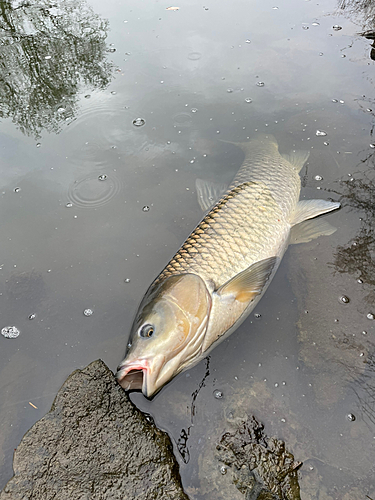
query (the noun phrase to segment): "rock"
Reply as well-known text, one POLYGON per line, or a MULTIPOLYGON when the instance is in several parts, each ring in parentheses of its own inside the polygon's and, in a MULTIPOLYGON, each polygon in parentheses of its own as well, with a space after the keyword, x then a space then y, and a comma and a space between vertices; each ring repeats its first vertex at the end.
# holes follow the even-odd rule
MULTIPOLYGON (((218 453, 217 458, 232 470, 231 479, 239 491, 244 494, 246 500, 300 500, 300 491, 297 472, 303 462, 294 462, 294 456, 285 449, 285 443, 275 437, 267 438, 263 431, 263 426, 253 416, 237 423, 235 432, 226 432, 221 438, 217 448, 218 453)), ((221 473, 227 473, 224 467, 221 473)))
POLYGON ((92 363, 84 369, 73 372, 60 389, 49 412, 26 433, 14 454, 14 476, 0 494, 0 500, 47 500, 51 499, 58 500, 132 500, 189 500, 182 489, 176 460, 173 455, 171 442, 167 434, 158 430, 154 424, 131 403, 127 395, 115 380, 113 374, 101 360, 92 363))

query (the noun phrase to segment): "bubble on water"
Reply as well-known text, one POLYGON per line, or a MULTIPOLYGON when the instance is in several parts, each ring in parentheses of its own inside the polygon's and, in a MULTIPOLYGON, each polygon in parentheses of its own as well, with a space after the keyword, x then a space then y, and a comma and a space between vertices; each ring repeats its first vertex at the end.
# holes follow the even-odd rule
POLYGON ((148 206, 143 206, 142 210, 145 212, 148 212, 150 209, 150 207, 148 206))
POLYGON ((201 58, 202 54, 199 52, 193 52, 188 54, 188 59, 193 60, 199 60, 201 58))
POLYGON ((16 338, 19 336, 20 332, 17 327, 13 326, 8 326, 3 328, 2 327, 1 334, 6 338, 16 338))
POLYGON ((116 48, 112 47, 110 48, 109 48, 105 51, 108 53, 112 53, 116 52, 116 48))
POLYGON ((196 108, 192 108, 191 111, 193 113, 195 113, 199 110, 196 108))
POLYGON ((340 104, 344 104, 346 102, 343 100, 339 100, 339 101, 340 104))
POLYGON ((321 24, 318 22, 314 22, 313 21, 312 26, 318 26, 321 24))
POLYGON ((286 419, 285 418, 281 418, 280 421, 284 423, 286 422, 286 419))
POLYGON ((332 29, 335 31, 338 31, 342 29, 342 27, 338 25, 334 25, 333 27, 332 25, 332 29))
POLYGON ((115 91, 111 91, 111 95, 115 95, 118 93, 115 91))
POLYGON ((339 302, 344 304, 348 304, 350 301, 349 297, 348 297, 344 295, 343 295, 339 297, 339 302))
POLYGON ((371 313, 369 313, 366 315, 367 319, 372 320, 374 320, 375 318, 374 314, 370 312, 371 313))
POLYGON ((130 342, 127 343, 127 348, 131 349, 130 348, 132 347, 132 343, 130 342))
POLYGON ((286 386, 286 381, 283 381, 282 384, 284 386, 286 386))
POLYGON ((251 43, 251 40, 250 39, 246 39, 246 43, 249 44, 251 43))
POLYGON ((261 314, 259 313, 254 313, 254 317, 258 319, 261 318, 261 314))
POLYGON ((234 89, 232 88, 228 88, 227 91, 227 93, 233 93, 234 89))
POLYGON ((133 123, 134 126, 139 127, 143 126, 145 124, 145 120, 143 118, 137 117, 139 118, 134 119, 132 123, 133 123))
POLYGON ((223 392, 219 390, 215 390, 214 392, 213 390, 213 394, 215 398, 216 399, 222 399, 223 397, 223 392))
POLYGON ((317 130, 316 132, 316 136, 327 136, 327 133, 325 131, 321 130, 317 130))
POLYGON ((245 102, 248 103, 252 103, 252 99, 250 98, 245 98, 245 102))
POLYGON ((338 101, 338 99, 332 99, 333 104, 334 103, 337 103, 338 101))
POLYGON ((370 146, 370 148, 374 149, 375 148, 375 144, 373 143, 372 143, 368 146, 370 146))
POLYGON ((48 60, 52 58, 52 56, 50 55, 48 55, 44 57, 46 58, 44 59, 48 60))
POLYGON ((36 318, 36 315, 37 314, 33 313, 29 315, 28 318, 30 320, 32 320, 36 318))
POLYGON ((14 190, 15 193, 17 193, 21 191, 21 188, 19 187, 15 187, 14 190))
POLYGON ((276 10, 280 9, 278 8, 280 7, 275 6, 271 9, 276 10))
POLYGON ((130 278, 126 278, 124 281, 125 283, 129 283, 130 282, 130 278))
POLYGON ((41 146, 41 143, 37 143, 36 146, 38 148, 42 147, 41 146))
POLYGON ((302 29, 307 30, 309 29, 309 26, 305 25, 302 25, 302 29))
POLYGON ((348 421, 352 421, 351 422, 356 420, 356 418, 354 414, 350 413, 349 412, 346 417, 348 421))
POLYGON ((91 95, 90 94, 87 94, 83 97, 87 99, 91 98, 91 95))
POLYGON ((367 108, 366 111, 367 112, 372 112, 372 109, 371 108, 367 108))
POLYGON ((195 159, 191 159, 193 160, 190 160, 190 164, 191 164, 195 163, 195 159))
POLYGON ((264 87, 265 85, 265 83, 261 81, 259 81, 255 84, 259 87, 264 87))
POLYGON ((322 143, 324 144, 323 145, 327 146, 330 144, 328 143, 330 142, 326 141, 322 143))
POLYGON ((359 278, 358 280, 357 278, 357 283, 362 284, 363 282, 363 280, 359 278))
POLYGON ((279 387, 279 385, 280 384, 276 383, 274 384, 275 388, 279 387))
POLYGON ((77 180, 70 186, 67 194, 69 202, 65 206, 69 208, 73 206, 73 205, 82 208, 95 208, 103 205, 109 202, 119 191, 121 187, 121 183, 117 178, 115 173, 111 172, 111 174, 100 174, 93 172, 89 174, 89 175, 77 180))
POLYGON ((323 56, 324 55, 322 51, 321 53, 320 51, 319 56, 323 56))
POLYGON ((317 175, 313 178, 317 181, 322 181, 323 179, 323 177, 321 175, 317 175))
POLYGON ((223 466, 221 466, 220 468, 220 472, 223 476, 224 475, 227 473, 227 467, 223 466))
POLYGON ((367 331, 362 331, 363 336, 364 335, 367 335, 367 331))
POLYGON ((89 308, 88 308, 84 310, 83 313, 86 317, 88 317, 92 315, 93 314, 93 310, 89 308))
POLYGON ((61 114, 62 113, 66 111, 67 110, 63 107, 59 107, 57 110, 57 112, 61 114))

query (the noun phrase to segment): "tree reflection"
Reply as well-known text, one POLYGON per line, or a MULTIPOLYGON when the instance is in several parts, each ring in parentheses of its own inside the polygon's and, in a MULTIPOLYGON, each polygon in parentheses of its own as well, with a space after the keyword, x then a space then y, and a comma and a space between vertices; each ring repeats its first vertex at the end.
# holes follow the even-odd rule
POLYGON ((38 137, 43 129, 49 132, 59 132, 63 123, 74 118, 77 105, 77 94, 83 84, 93 88, 104 88, 110 83, 113 65, 106 60, 106 46, 105 41, 108 29, 108 21, 101 19, 84 0, 61 0, 56 2, 43 0, 36 2, 22 2, 15 0, 0 1, 0 117, 11 119, 25 134, 38 137))
POLYGON ((369 303, 375 304, 375 207, 374 200, 375 184, 374 180, 365 177, 364 179, 358 179, 352 178, 351 180, 341 181, 340 184, 343 188, 342 192, 335 191, 336 193, 341 194, 340 201, 342 205, 363 212, 364 216, 361 220, 361 228, 357 235, 349 241, 346 245, 338 246, 334 255, 334 265, 337 271, 341 273, 347 273, 356 275, 358 279, 372 287, 371 291, 364 299, 369 303))
POLYGON ((375 2, 372 0, 339 0, 338 4, 338 8, 351 18, 352 21, 361 25, 362 32, 361 35, 368 39, 373 41, 370 51, 370 58, 375 61, 375 2))

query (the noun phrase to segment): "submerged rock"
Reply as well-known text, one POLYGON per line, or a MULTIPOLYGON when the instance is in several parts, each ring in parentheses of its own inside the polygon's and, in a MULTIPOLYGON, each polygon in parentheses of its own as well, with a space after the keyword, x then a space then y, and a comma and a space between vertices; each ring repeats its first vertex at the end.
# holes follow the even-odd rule
MULTIPOLYGON (((303 462, 294 462, 294 456, 285 449, 285 443, 275 437, 267 438, 263 431, 264 427, 253 417, 248 417, 247 420, 238 421, 235 432, 226 432, 221 438, 217 448, 218 454, 217 459, 232 469, 232 481, 240 492, 245 495, 245 500, 300 500, 300 492, 297 471, 303 462)), ((227 473, 224 467, 222 474, 227 473)))
POLYGON ((26 433, 14 454, 14 476, 0 494, 0 500, 19 500, 23 499, 44 500, 54 499, 65 500, 118 500, 189 500, 182 489, 176 460, 173 455, 171 441, 167 435, 156 428, 130 401, 127 395, 117 383, 112 373, 101 360, 97 360, 84 369, 73 372, 60 389, 49 412, 26 433))

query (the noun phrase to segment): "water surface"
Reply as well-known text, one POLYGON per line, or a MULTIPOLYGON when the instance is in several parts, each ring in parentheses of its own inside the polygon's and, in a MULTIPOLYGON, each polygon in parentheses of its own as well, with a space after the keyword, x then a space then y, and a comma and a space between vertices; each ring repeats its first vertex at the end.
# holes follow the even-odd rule
POLYGON ((0 179, 1 260, 0 265, 0 327, 16 326, 21 334, 15 339, 0 338, 0 488, 12 475, 12 453, 27 429, 47 412, 57 391, 69 373, 100 357, 114 370, 121 359, 136 308, 148 286, 202 217, 195 193, 195 178, 229 183, 244 159, 241 150, 219 139, 241 142, 261 131, 274 134, 284 154, 294 148, 310 150, 310 159, 303 171, 302 197, 340 200, 344 208, 326 218, 339 229, 334 235, 289 249, 271 286, 251 317, 230 338, 214 350, 207 361, 180 375, 150 402, 137 393, 131 399, 172 436, 185 489, 193 499, 241 498, 213 459, 212 445, 225 427, 229 412, 250 412, 266 425, 266 433, 284 439, 297 460, 305 461, 300 473, 302 499, 374 499, 375 420, 374 321, 366 316, 375 314, 374 143, 374 18, 371 4, 293 1, 285 3, 246 1, 184 1, 177 10, 166 10, 171 4, 154 1, 58 1, 29 6, 19 1, 1 2, 0 179), (224 394, 219 400, 213 396, 216 389, 224 394))

